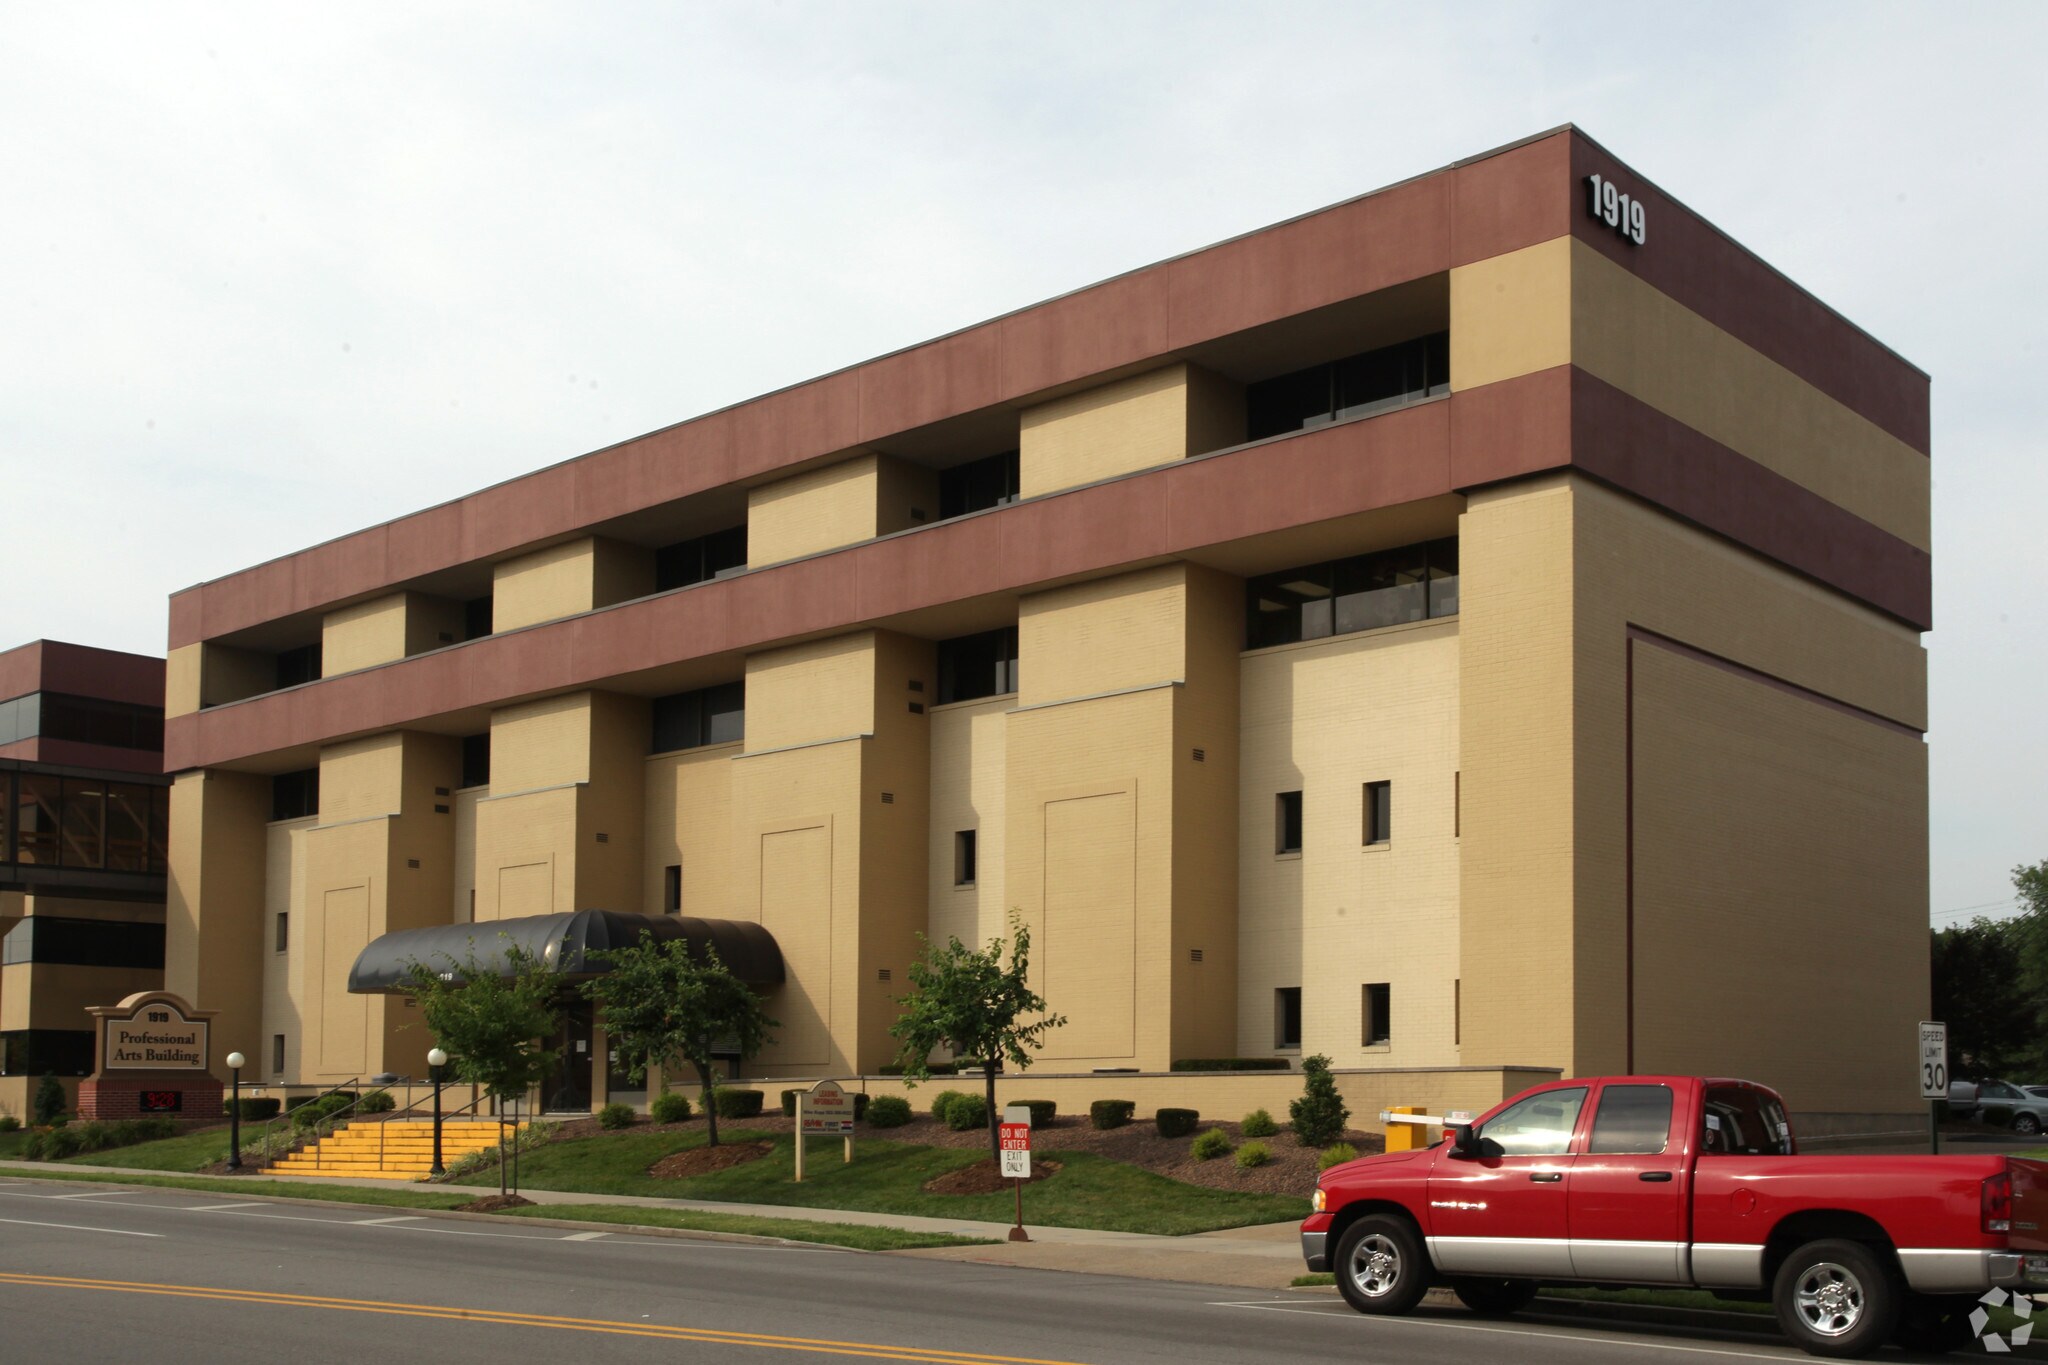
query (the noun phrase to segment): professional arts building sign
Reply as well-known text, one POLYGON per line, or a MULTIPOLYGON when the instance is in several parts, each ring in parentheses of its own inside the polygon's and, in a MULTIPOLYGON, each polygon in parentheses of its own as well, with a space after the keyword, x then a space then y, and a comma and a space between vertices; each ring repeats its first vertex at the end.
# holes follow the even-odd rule
POLYGON ((210 1018, 196 1016, 181 1000, 160 991, 130 997, 102 1014, 104 1032, 101 1059, 102 1070, 204 1071, 208 1068, 210 1018))

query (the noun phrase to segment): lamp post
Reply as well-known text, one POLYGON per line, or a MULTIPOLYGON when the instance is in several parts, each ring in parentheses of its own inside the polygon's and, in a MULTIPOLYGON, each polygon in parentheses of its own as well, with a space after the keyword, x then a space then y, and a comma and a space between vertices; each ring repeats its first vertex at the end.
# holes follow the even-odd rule
POLYGON ((427 1056, 433 1088, 433 1158, 430 1174, 437 1177, 445 1174, 442 1151, 442 1126, 441 1089, 443 1081, 443 1070, 448 1060, 448 1054, 438 1046, 430 1049, 427 1056))
POLYGON ((244 1055, 237 1051, 229 1053, 225 1060, 232 1073, 232 1102, 230 1107, 231 1129, 231 1150, 227 1165, 228 1171, 238 1171, 241 1167, 239 1128, 240 1111, 239 1096, 240 1071, 247 1061, 244 1055))

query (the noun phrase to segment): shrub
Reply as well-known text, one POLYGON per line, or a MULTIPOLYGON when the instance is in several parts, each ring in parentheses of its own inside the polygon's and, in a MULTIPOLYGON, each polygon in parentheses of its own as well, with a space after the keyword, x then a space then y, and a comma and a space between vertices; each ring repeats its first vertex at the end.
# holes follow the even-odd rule
POLYGON ((650 1106, 650 1116, 654 1122, 664 1124, 676 1123, 688 1120, 692 1112, 690 1101, 685 1095, 676 1092, 664 1091, 655 1097, 650 1106))
POLYGON ((601 1128, 612 1131, 621 1130, 631 1126, 634 1121, 635 1113, 631 1106, 618 1102, 606 1103, 599 1109, 596 1116, 601 1128))
POLYGON ((713 1102, 719 1118, 738 1119, 757 1117, 762 1113, 764 1102, 764 1092, 757 1089, 722 1088, 713 1091, 713 1102))
POLYGON ((1248 1138, 1260 1138, 1273 1136, 1279 1130, 1267 1110, 1261 1108, 1250 1112, 1244 1118, 1241 1124, 1241 1133, 1248 1138))
POLYGON ((787 1088, 780 1091, 780 1099, 781 1113, 786 1117, 794 1117, 797 1098, 805 1092, 801 1089, 793 1088, 787 1088))
POLYGON ((333 1091, 322 1095, 293 1109, 291 1113, 293 1126, 299 1129, 310 1129, 354 1103, 356 1098, 353 1092, 333 1091))
POLYGON ((385 1113, 395 1111, 396 1105, 394 1097, 386 1090, 379 1089, 371 1091, 363 1096, 357 1106, 357 1112, 363 1114, 385 1113))
POLYGON ((1191 1145, 1191 1155, 1198 1160, 1206 1161, 1227 1155, 1233 1150, 1231 1142, 1222 1130, 1213 1128, 1198 1135, 1191 1145))
POLYGON ((984 1097, 976 1095, 962 1095, 946 1107, 945 1123, 953 1131, 969 1131, 986 1128, 988 1124, 988 1111, 984 1097))
POLYGON ((1234 1158, 1238 1168, 1248 1170, 1267 1164, 1271 1159, 1271 1152, 1264 1142, 1253 1141, 1245 1144, 1238 1149, 1234 1158))
POLYGON ((908 1101, 902 1097, 891 1095, 881 1095, 873 1098, 867 1108, 866 1118, 871 1125, 878 1128, 893 1128, 903 1126, 909 1122, 912 1116, 912 1111, 908 1101))
POLYGON ((45 1075, 39 1083, 32 1104, 34 1122, 38 1126, 48 1126, 67 1111, 67 1103, 62 1083, 53 1075, 45 1075))
POLYGON ((1093 1101, 1090 1106, 1090 1119, 1093 1127, 1102 1130, 1114 1129, 1129 1124, 1135 1111, 1135 1101, 1111 1099, 1093 1101))
POLYGON ((0 1132, 9 1132, 18 1131, 22 1126, 21 1121, 11 1114, 0 1114, 0 1132))
POLYGON ((1160 1136, 1168 1138, 1179 1138, 1193 1133, 1199 1122, 1199 1112, 1193 1109, 1177 1108, 1161 1108, 1155 1112, 1155 1126, 1160 1136))
POLYGON ((1342 1138, 1350 1112, 1338 1092, 1330 1068, 1329 1057, 1318 1054, 1304 1059, 1302 1066, 1304 1077, 1304 1095, 1290 1104, 1290 1115, 1297 1140, 1301 1145, 1322 1148, 1342 1138))
POLYGON ((931 1116, 945 1123, 951 1105, 958 1099, 971 1098, 967 1093, 954 1090, 944 1090, 934 1097, 930 1106, 931 1116))
POLYGON ((1025 1106, 1031 1111, 1030 1126, 1034 1130, 1050 1127, 1057 1115, 1057 1106, 1055 1101, 1038 1099, 1020 1099, 1008 1103, 1025 1106))
POLYGON ((1171 1070, 1178 1072, 1226 1071, 1262 1071, 1267 1070, 1284 1071, 1291 1068, 1287 1058, 1268 1058, 1203 1058, 1175 1060, 1171 1062, 1171 1070))
POLYGON ((241 1120, 262 1122, 277 1117, 281 1108, 281 1101, 274 1097, 246 1098, 237 1101, 230 1100, 224 1112, 229 1113, 238 1112, 241 1120))
POLYGON ((1319 1154, 1319 1170, 1327 1170, 1334 1166, 1356 1159, 1358 1154, 1352 1144, 1339 1142, 1326 1148, 1319 1154))

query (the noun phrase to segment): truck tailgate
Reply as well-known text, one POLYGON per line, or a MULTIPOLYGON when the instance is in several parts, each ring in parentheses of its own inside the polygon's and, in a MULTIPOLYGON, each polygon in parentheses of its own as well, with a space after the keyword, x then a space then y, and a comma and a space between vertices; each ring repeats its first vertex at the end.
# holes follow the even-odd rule
POLYGON ((2048 1251, 2048 1161, 2022 1158, 2007 1158, 2011 1177, 2012 1211, 2011 1247, 2015 1250, 2038 1254, 2048 1251))

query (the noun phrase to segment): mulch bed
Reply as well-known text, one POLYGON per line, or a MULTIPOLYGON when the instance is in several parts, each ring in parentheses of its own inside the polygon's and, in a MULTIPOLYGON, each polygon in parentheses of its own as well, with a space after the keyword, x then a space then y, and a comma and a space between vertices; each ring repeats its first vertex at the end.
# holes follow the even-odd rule
POLYGON ((655 1179, 683 1179, 743 1165, 767 1156, 775 1149, 772 1141, 765 1140, 748 1143, 722 1143, 717 1147, 700 1147, 670 1155, 654 1163, 647 1171, 655 1179))
POLYGON ((455 1207, 453 1211, 472 1213, 493 1213, 508 1209, 533 1206, 535 1202, 517 1194, 498 1195, 494 1194, 455 1207))
MULTIPOLYGON (((1001 1174, 999 1161, 992 1159, 983 1159, 926 1182, 920 1187, 927 1193, 946 1195, 979 1195, 997 1192, 1014 1187, 1016 1180, 1001 1174)), ((1060 1170, 1059 1162, 1033 1159, 1032 1172, 1026 1183, 1040 1183, 1060 1170)))

